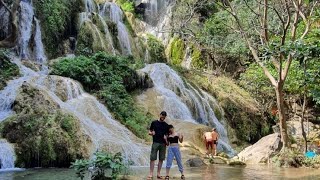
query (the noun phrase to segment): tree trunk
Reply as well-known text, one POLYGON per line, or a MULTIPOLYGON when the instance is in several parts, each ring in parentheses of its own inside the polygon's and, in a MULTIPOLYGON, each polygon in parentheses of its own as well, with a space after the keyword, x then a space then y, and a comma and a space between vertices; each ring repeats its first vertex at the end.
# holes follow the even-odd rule
POLYGON ((307 92, 306 85, 306 60, 305 58, 303 62, 304 68, 304 85, 303 98, 304 96, 303 100, 302 113, 300 121, 301 124, 302 134, 304 141, 304 151, 307 152, 307 140, 306 133, 304 128, 304 124, 305 114, 307 103, 306 90, 307 92))
POLYGON ((283 87, 283 81, 280 81, 275 89, 276 93, 277 103, 278 112, 280 129, 281 140, 283 144, 282 150, 284 150, 289 147, 287 129, 287 123, 286 125, 287 118, 284 106, 284 102, 283 87))

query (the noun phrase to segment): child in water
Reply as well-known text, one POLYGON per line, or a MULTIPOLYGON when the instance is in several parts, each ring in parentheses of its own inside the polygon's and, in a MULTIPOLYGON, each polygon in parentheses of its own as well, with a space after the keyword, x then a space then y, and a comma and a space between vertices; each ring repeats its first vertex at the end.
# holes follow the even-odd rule
POLYGON ((173 160, 174 156, 176 160, 181 174, 181 179, 185 179, 183 172, 183 169, 181 155, 179 147, 179 142, 182 143, 183 141, 183 135, 179 133, 175 133, 174 128, 172 125, 169 125, 169 135, 164 137, 168 146, 168 151, 166 169, 166 175, 165 179, 168 180, 169 180, 169 172, 172 165, 173 160))

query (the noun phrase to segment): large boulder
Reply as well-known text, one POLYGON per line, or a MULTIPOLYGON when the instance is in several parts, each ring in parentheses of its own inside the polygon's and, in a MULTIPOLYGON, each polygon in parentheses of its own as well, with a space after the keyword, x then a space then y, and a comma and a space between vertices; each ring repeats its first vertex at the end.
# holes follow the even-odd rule
MULTIPOLYGON (((299 121, 288 121, 287 123, 288 129, 288 133, 291 135, 295 138, 302 138, 302 131, 301 122, 299 121)), ((304 122, 304 130, 306 134, 309 134, 314 131, 314 127, 313 123, 309 122, 304 122)))
POLYGON ((278 133, 274 133, 264 137, 261 139, 256 143, 246 148, 238 154, 236 158, 240 159, 242 161, 246 162, 247 164, 251 164, 266 163, 271 156, 281 148, 280 143, 280 136, 278 133))

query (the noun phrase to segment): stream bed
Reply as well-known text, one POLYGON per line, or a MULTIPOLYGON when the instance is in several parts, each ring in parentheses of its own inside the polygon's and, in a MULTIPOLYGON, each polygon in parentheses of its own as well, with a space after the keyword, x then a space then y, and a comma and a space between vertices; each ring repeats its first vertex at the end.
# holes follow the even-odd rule
MULTIPOLYGON (((298 168, 283 168, 271 167, 263 165, 249 165, 246 167, 231 167, 227 165, 210 165, 210 166, 199 168, 186 168, 185 173, 186 179, 199 180, 242 180, 240 179, 249 180, 281 180, 292 179, 311 180, 320 179, 320 170, 316 169, 298 168)), ((3 180, 80 180, 76 175, 74 170, 70 169, 48 168, 50 169, 39 168, 41 169, 29 169, 22 171, 10 171, 0 172, 0 179, 3 180)), ((137 180, 142 180, 147 178, 148 172, 149 167, 130 167, 128 179, 137 180)), ((180 175, 177 167, 176 166, 172 168, 170 175, 171 175, 171 179, 180 179, 180 175)), ((165 175, 165 169, 162 169, 162 175, 165 175)), ((84 178, 88 180, 88 177, 84 178)))

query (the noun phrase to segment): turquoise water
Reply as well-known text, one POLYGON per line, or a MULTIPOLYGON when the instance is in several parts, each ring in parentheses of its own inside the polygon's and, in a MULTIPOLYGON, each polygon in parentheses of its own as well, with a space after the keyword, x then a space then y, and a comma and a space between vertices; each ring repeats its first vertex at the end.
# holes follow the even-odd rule
MULTIPOLYGON (((254 166, 240 167, 232 167, 225 165, 210 165, 210 166, 199 168, 186 168, 185 173, 186 179, 199 180, 257 180, 281 180, 292 179, 311 180, 320 179, 320 170, 316 169, 294 168, 278 168, 258 165, 254 166)), ((0 172, 0 180, 79 180, 75 173, 72 169, 62 169, 53 168, 49 169, 30 169, 22 171, 10 172, 0 172)), ((142 180, 147 178, 148 172, 148 167, 134 167, 130 168, 130 174, 126 179, 138 180, 142 180)), ((179 179, 180 177, 177 167, 173 167, 170 174, 172 179, 179 179)), ((165 175, 165 169, 163 169, 161 175, 165 175)), ((84 178, 88 180, 88 177, 84 178)))

